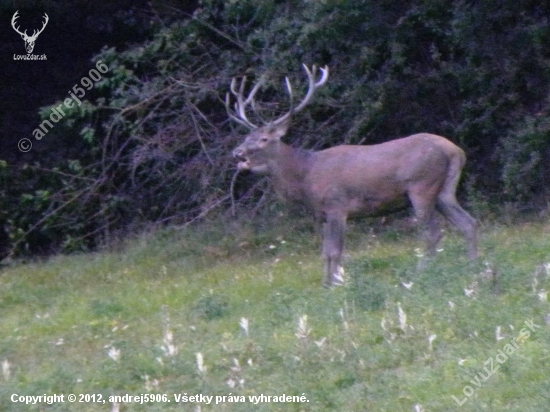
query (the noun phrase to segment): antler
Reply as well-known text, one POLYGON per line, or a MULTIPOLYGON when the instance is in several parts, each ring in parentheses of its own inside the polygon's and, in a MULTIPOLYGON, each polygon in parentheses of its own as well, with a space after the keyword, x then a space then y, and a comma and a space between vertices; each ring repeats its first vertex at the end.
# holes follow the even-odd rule
MULTIPOLYGON (((246 114, 246 108, 249 104, 255 112, 254 96, 259 89, 263 84, 264 80, 263 76, 260 80, 253 88, 244 100, 243 95, 247 77, 243 77, 238 92, 236 88, 237 80, 233 77, 230 88, 231 92, 237 99, 234 105, 235 109, 235 114, 232 113, 230 107, 230 94, 226 93, 225 106, 230 118, 251 129, 256 129, 258 126, 249 121, 246 114)), ((304 64, 302 64, 306 72, 309 81, 308 92, 300 104, 294 108, 293 103, 293 97, 292 86, 287 76, 285 78, 285 83, 290 98, 291 108, 287 113, 270 123, 273 125, 277 125, 286 121, 295 113, 303 109, 311 99, 316 89, 326 83, 329 75, 328 65, 320 69, 321 73, 321 78, 316 82, 317 72, 317 68, 314 64, 311 70, 304 64)))
POLYGON ((25 32, 21 32, 18 27, 15 26, 17 18, 19 18, 18 13, 18 11, 16 11, 12 18, 11 23, 12 26, 15 31, 22 36, 23 36, 27 37, 26 33, 26 29, 25 32))
POLYGON ((234 105, 236 116, 230 111, 230 94, 227 92, 225 101, 226 109, 230 118, 251 129, 256 129, 258 126, 249 121, 246 115, 246 107, 250 104, 255 111, 255 104, 254 97, 257 92, 264 82, 263 76, 256 84, 245 99, 243 97, 244 90, 246 82, 246 75, 241 79, 241 83, 238 92, 236 89, 237 80, 233 77, 230 88, 231 92, 237 99, 234 105))
POLYGON ((43 31, 47 24, 49 20, 48 14, 44 13, 45 22, 44 20, 43 25, 40 30, 33 30, 33 35, 29 37, 26 33, 26 29, 23 33, 18 29, 20 28, 15 26, 17 18, 19 18, 18 13, 18 11, 16 11, 12 18, 11 23, 14 30, 19 34, 29 41, 37 40, 36 39, 39 34, 43 31))
POLYGON ((47 14, 45 12, 44 15, 45 20, 41 29, 37 31, 38 30, 34 30, 33 33, 33 35, 29 38, 33 39, 36 39, 41 32, 43 31, 47 24, 49 20, 49 18, 47 14))
POLYGON ((313 64, 311 71, 305 64, 301 64, 306 71, 309 82, 308 91, 301 103, 297 106, 293 108, 293 98, 292 87, 288 77, 285 77, 285 81, 288 93, 289 93, 291 104, 291 109, 285 114, 271 123, 277 125, 284 122, 290 118, 293 114, 298 112, 304 108, 309 102, 313 96, 316 89, 325 84, 328 79, 329 73, 328 65, 320 69, 321 73, 320 81, 316 81, 317 67, 313 64))

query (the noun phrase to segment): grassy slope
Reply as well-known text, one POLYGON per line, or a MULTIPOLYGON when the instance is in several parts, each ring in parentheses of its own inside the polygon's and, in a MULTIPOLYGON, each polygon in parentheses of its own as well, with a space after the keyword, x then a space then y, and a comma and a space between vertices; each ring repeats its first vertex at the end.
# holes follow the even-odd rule
POLYGON ((422 273, 415 273, 417 239, 390 231, 377 236, 351 232, 346 267, 348 286, 332 290, 322 289, 318 245, 310 231, 297 231, 282 239, 283 227, 262 235, 252 233, 230 236, 222 232, 165 234, 135 240, 124 252, 58 257, 48 262, 13 266, 0 271, 0 361, 4 361, 4 381, 0 387, 0 410, 89 411, 111 410, 110 402, 24 406, 10 402, 11 394, 81 393, 109 395, 151 393, 169 394, 170 403, 126 404, 120 410, 283 411, 548 411, 550 335, 546 320, 550 304, 539 297, 550 288, 550 276, 542 264, 550 261, 550 225, 528 224, 509 227, 484 228, 481 241, 482 259, 478 265, 464 260, 462 239, 451 234, 443 241, 444 248, 422 273), (200 395, 303 395, 310 401, 303 403, 223 403, 216 405, 175 404, 173 394, 200 395), (542 327, 525 339, 494 375, 483 381, 485 361, 494 356, 515 336, 529 318, 542 327), (461 407, 451 398, 464 399, 464 385, 470 385, 474 393, 461 407), (199 372, 196 355, 202 353, 206 372, 199 372), (239 324, 244 317, 249 321, 248 336, 239 324), (301 316, 307 315, 307 323, 298 331, 301 316), (464 289, 473 289, 472 296, 465 296, 464 289), (496 327, 504 338, 496 341, 496 327), (401 284, 413 281, 409 290, 401 284), (169 355, 171 344, 178 352, 169 355), (480 379, 479 387, 469 381, 480 379))

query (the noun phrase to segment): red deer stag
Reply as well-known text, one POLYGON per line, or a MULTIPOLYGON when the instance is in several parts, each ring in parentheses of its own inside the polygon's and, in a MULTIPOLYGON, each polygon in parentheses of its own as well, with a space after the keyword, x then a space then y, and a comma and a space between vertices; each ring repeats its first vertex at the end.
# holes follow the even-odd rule
POLYGON ((309 82, 309 88, 303 100, 296 107, 292 107, 292 86, 286 77, 286 85, 291 101, 291 110, 279 118, 259 127, 247 119, 247 105, 255 109, 254 97, 261 85, 261 81, 252 88, 247 97, 243 96, 246 78, 242 79, 238 91, 236 79, 232 81, 230 90, 236 99, 233 113, 230 107, 231 94, 226 95, 226 107, 230 118, 251 129, 244 142, 232 152, 238 160, 238 169, 271 175, 277 194, 285 200, 302 203, 324 222, 322 255, 324 260, 324 283, 329 286, 341 283, 340 267, 344 244, 345 225, 348 217, 381 215, 400 210, 411 204, 414 209, 416 220, 424 230, 428 256, 433 255, 441 236, 435 211, 439 212, 462 232, 467 243, 469 258, 477 258, 476 221, 457 202, 455 195, 461 172, 466 160, 464 152, 447 139, 437 135, 422 133, 376 145, 342 145, 319 151, 308 151, 291 147, 280 140, 287 132, 292 115, 304 108, 312 98, 316 89, 326 83, 329 73, 328 67, 321 68, 319 81, 316 67, 309 68, 304 65, 309 82))

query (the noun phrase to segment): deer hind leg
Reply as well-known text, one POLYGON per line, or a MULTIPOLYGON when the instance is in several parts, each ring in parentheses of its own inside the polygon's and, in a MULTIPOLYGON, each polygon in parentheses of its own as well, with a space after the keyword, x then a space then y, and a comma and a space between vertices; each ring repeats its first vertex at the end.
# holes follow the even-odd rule
MULTIPOLYGON (((435 211, 435 202, 436 202, 434 194, 436 192, 435 188, 427 187, 429 188, 422 187, 421 190, 414 190, 409 193, 409 198, 413 206, 415 214, 415 218, 419 227, 422 232, 422 237, 426 245, 425 257, 427 258, 431 257, 435 254, 436 248, 442 237, 441 231, 439 225, 435 211)), ((422 259, 419 263, 419 269, 424 266, 425 259, 422 259)))
POLYGON ((468 257, 473 260, 477 258, 477 223, 475 219, 464 210, 456 200, 453 194, 452 198, 447 198, 440 196, 437 203, 437 210, 444 215, 446 219, 450 221, 463 235, 467 244, 468 250, 468 257))
POLYGON ((477 258, 477 221, 462 208, 456 199, 456 190, 460 176, 463 163, 456 160, 451 165, 447 178, 441 191, 438 196, 436 206, 437 210, 460 231, 463 235, 467 244, 469 258, 473 260, 477 258))
POLYGON ((342 283, 341 275, 339 273, 342 255, 344 247, 344 237, 346 222, 346 215, 335 214, 333 215, 327 215, 323 228, 323 246, 322 255, 324 262, 324 279, 323 283, 327 286, 334 286, 342 283))

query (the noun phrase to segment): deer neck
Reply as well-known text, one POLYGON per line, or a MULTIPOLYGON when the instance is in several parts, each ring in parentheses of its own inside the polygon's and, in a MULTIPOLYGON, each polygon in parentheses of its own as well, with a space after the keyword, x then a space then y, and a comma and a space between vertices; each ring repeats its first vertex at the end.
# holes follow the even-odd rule
POLYGON ((302 203, 306 196, 304 180, 308 174, 315 156, 314 152, 296 148, 290 146, 281 142, 275 156, 269 160, 268 166, 277 194, 284 199, 290 201, 296 201, 302 203))

